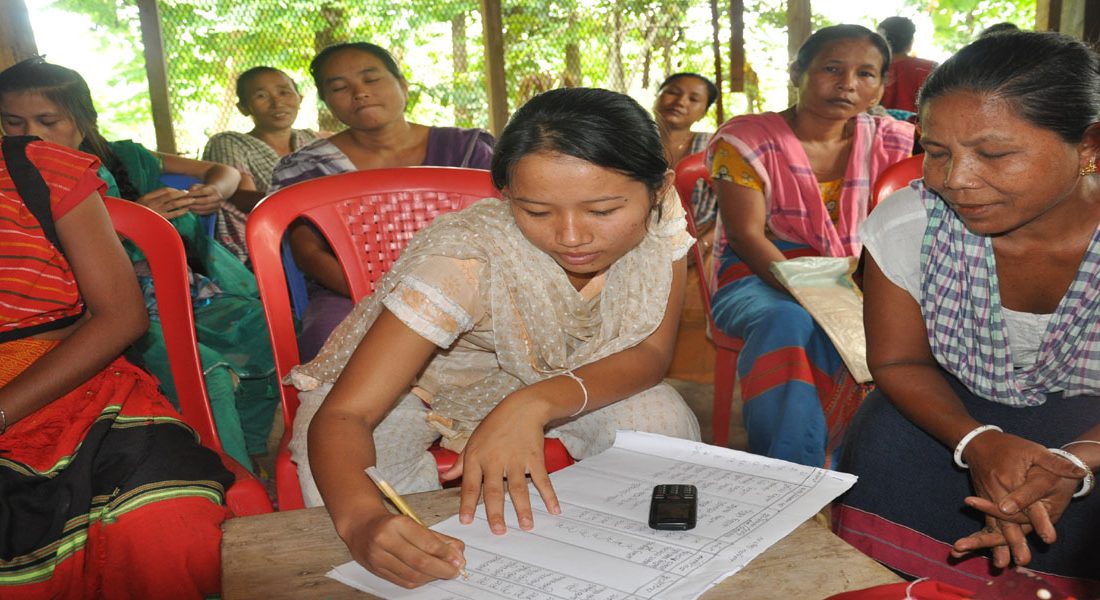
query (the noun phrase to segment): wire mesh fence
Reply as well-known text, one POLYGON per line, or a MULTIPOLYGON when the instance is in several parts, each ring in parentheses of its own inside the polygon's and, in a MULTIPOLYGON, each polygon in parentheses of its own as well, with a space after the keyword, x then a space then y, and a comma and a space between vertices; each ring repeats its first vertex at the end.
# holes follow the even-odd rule
MULTIPOLYGON (((323 47, 343 41, 370 41, 391 50, 410 84, 409 120, 427 124, 485 127, 489 124, 484 43, 478 0, 330 1, 321 3, 305 0, 165 0, 158 2, 177 146, 186 153, 194 153, 210 134, 225 130, 249 130, 252 124, 237 111, 233 84, 238 74, 256 65, 272 66, 287 72, 298 84, 304 99, 297 126, 333 131, 342 128, 317 100, 316 89, 307 72, 310 59, 323 47)), ((551 2, 536 0, 505 0, 502 4, 504 58, 509 112, 537 93, 560 86, 598 86, 630 94, 644 103, 652 101, 656 86, 669 73, 692 70, 714 78, 712 10, 708 0, 570 0, 551 2)), ((719 33, 719 49, 728 54, 729 24, 723 20, 719 33)), ((782 35, 771 35, 777 42, 758 41, 761 55, 779 49, 782 35)), ((761 2, 754 9, 779 11, 780 2, 761 2)))

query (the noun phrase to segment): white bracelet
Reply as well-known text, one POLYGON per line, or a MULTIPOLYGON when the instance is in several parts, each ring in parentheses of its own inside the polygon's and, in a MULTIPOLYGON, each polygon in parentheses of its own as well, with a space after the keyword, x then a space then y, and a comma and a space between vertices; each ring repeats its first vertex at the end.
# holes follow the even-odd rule
POLYGON ((1069 446, 1077 444, 1091 444, 1100 445, 1100 441, 1092 440, 1076 440, 1065 444, 1061 446, 1061 449, 1065 449, 1069 446))
POLYGON ((575 374, 572 370, 567 370, 560 374, 570 378, 577 382, 580 386, 583 392, 584 396, 582 404, 577 411, 570 415, 570 418, 577 416, 585 410, 589 401, 589 393, 583 379, 575 374))
POLYGON ((992 430, 1003 432, 1001 428, 995 425, 988 424, 976 427, 966 434, 958 443, 954 450, 953 457, 956 465, 963 469, 969 469, 968 464, 963 461, 963 453, 968 444, 976 437, 982 433, 992 430))
POLYGON ((1095 484, 1095 476, 1089 467, 1082 459, 1071 453, 1061 448, 1048 448, 1049 451, 1064 458, 1086 472, 1087 474, 1082 481, 1081 487, 1077 492, 1073 494, 1073 498, 1083 497, 1092 491, 1095 484))

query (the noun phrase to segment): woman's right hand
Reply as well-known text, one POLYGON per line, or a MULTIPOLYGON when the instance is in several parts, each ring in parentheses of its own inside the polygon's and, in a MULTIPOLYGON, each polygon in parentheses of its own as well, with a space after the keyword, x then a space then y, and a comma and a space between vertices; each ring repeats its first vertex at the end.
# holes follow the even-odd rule
MULTIPOLYGON (((1047 543, 1053 543, 1056 538, 1054 525, 1067 505, 1075 487, 1071 482, 1079 481, 1085 475, 1071 463, 1053 454, 1041 445, 1013 435, 999 432, 988 432, 976 438, 968 445, 965 453, 976 495, 967 499, 967 504, 987 514, 987 532, 1003 536, 1004 543, 993 546, 994 565, 1005 568, 1012 559, 1019 565, 1027 565, 1032 557, 1025 537, 1032 529, 1047 543)), ((971 550, 980 547, 971 542, 959 544, 959 549, 971 550)), ((970 535, 959 542, 975 537, 970 535)))
POLYGON ((414 588, 435 580, 456 578, 462 571, 466 563, 463 553, 464 545, 462 541, 425 528, 406 516, 380 511, 356 522, 340 534, 355 560, 376 575, 405 588, 414 588))
POLYGON ((169 188, 160 188, 144 195, 137 199, 138 203, 151 209, 167 219, 172 219, 187 213, 194 201, 185 191, 169 188))

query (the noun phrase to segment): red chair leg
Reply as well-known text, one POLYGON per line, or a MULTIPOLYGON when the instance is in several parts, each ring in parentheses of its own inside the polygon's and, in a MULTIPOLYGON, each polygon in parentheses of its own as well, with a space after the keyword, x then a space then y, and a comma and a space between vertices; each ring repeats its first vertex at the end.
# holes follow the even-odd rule
POLYGON ((712 420, 712 444, 721 447, 728 447, 731 416, 736 374, 737 352, 730 349, 719 346, 716 353, 714 400, 712 420))
POLYGON ((276 458, 275 470, 277 499, 280 511, 292 510, 305 508, 304 500, 302 495, 296 466, 291 459, 288 447, 290 435, 283 435, 276 458))
POLYGON ((235 460, 223 454, 221 458, 224 466, 234 475, 235 481, 226 492, 225 501, 233 517, 243 517, 273 512, 273 508, 266 489, 260 481, 242 465, 235 460))

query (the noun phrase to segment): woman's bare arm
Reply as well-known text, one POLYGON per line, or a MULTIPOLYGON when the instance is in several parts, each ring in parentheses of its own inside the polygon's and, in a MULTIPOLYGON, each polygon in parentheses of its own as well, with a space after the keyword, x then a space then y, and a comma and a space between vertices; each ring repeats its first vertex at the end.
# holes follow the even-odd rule
MULTIPOLYGON (((952 450, 968 432, 980 425, 967 411, 944 377, 927 341, 927 332, 919 305, 906 291, 889 281, 868 253, 866 257, 864 281, 865 296, 864 315, 867 338, 868 365, 877 385, 909 420, 952 450)), ((1040 445, 1011 434, 987 431, 971 439, 963 454, 978 496, 998 505, 1036 475, 1029 472, 1034 465, 1063 477, 1074 477, 1072 465, 1048 452, 1040 445)), ((1031 558, 1024 530, 1015 522, 989 517, 989 526, 998 529, 1006 544, 994 547, 994 562, 1005 567, 1013 556, 1018 564, 1026 564, 1031 558)), ((1031 523, 1039 534, 1049 541, 1053 541, 1053 524, 1046 512, 1033 514, 1031 523)), ((1045 485, 1044 494, 1051 490, 1051 485, 1045 485)), ((959 507, 944 507, 946 511, 959 507)))
POLYGON ((105 367, 148 328, 148 314, 132 266, 121 245, 100 196, 94 193, 56 221, 56 229, 88 310, 88 317, 71 327, 71 333, 54 348, 0 390, 0 405, 4 410, 9 425, 71 391, 105 367))
POLYGON ((454 578, 464 564, 461 542, 427 530, 406 517, 388 513, 378 490, 364 472, 365 468, 377 464, 373 436, 374 430, 390 410, 410 388, 411 383, 437 349, 433 344, 417 334, 387 310, 383 311, 362 340, 310 424, 309 431, 309 459, 313 475, 337 530, 356 560, 378 575, 401 585, 420 585, 434 579, 454 578))
POLYGON ((786 292, 785 288, 768 269, 773 262, 785 260, 785 255, 765 236, 766 220, 766 207, 764 197, 760 191, 723 180, 715 180, 714 186, 718 196, 718 206, 728 243, 733 250, 750 269, 766 283, 776 289, 786 292))
POLYGON ((304 274, 333 292, 350 297, 350 289, 345 279, 342 267, 334 254, 327 248, 322 239, 312 228, 300 223, 296 223, 291 226, 289 234, 289 242, 295 262, 304 274))
POLYGON ((200 215, 213 214, 220 209, 222 201, 233 196, 241 182, 241 174, 237 169, 218 163, 191 159, 175 155, 158 153, 162 163, 164 171, 184 174, 200 179, 203 183, 192 185, 187 194, 192 201, 189 207, 190 212, 200 215))
MULTIPOLYGON (((479 497, 483 494, 490 528, 497 533, 504 533, 503 504, 506 484, 522 528, 529 529, 533 522, 525 475, 529 474, 548 509, 554 512, 559 510, 558 502, 546 472, 543 451, 544 431, 548 427, 571 418, 584 403, 584 393, 577 382, 567 377, 552 377, 512 393, 493 409, 472 435, 460 459, 452 470, 444 474, 445 480, 463 476, 460 517, 465 522, 470 522, 479 497)), ((575 369, 574 373, 583 379, 588 396, 585 412, 594 411, 650 388, 662 381, 671 361, 682 307, 686 274, 686 261, 682 259, 673 263, 673 280, 663 320, 653 333, 637 345, 575 369)))

